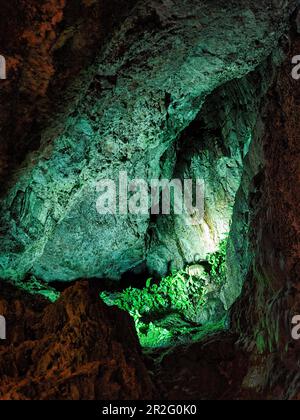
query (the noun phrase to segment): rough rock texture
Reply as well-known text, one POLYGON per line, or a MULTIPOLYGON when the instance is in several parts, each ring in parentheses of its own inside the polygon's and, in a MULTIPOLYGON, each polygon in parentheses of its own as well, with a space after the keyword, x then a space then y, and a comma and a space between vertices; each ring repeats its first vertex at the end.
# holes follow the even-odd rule
MULTIPOLYGON (((178 269, 194 262, 196 258, 204 260, 208 254, 216 251, 220 242, 230 232, 234 204, 244 171, 244 162, 252 143, 253 135, 259 116, 261 101, 265 95, 273 79, 275 69, 280 59, 280 54, 274 54, 253 72, 245 77, 227 83, 212 93, 207 99, 197 117, 183 133, 175 144, 173 150, 169 150, 164 158, 169 167, 169 174, 164 174, 165 178, 188 179, 200 179, 205 181, 204 218, 197 221, 197 225, 189 223, 187 216, 161 216, 152 221, 149 232, 151 238, 149 250, 147 256, 147 264, 155 272, 166 274, 170 269, 178 269)), ((227 300, 233 302, 240 293, 242 284, 239 284, 230 294, 228 286, 227 300)))
POLYGON ((109 35, 122 21, 136 1, 132 0, 73 0, 12 0, 1 4, 0 28, 0 54, 4 56, 7 62, 7 81, 1 81, 0 114, 0 169, 1 191, 4 190, 4 180, 8 181, 12 171, 22 162, 29 151, 38 149, 41 141, 41 130, 51 121, 60 122, 63 126, 62 116, 78 98, 78 86, 75 82, 73 89, 67 89, 72 83, 92 61, 109 35), (115 13, 117 3, 118 13, 115 13))
POLYGON ((233 327, 240 336, 240 342, 245 348, 254 353, 252 357, 252 369, 249 374, 249 388, 253 387, 271 390, 269 396, 283 398, 299 398, 300 379, 298 366, 299 350, 299 343, 291 339, 292 317, 300 312, 299 295, 300 262, 299 221, 299 210, 300 190, 299 186, 300 166, 300 134, 299 112, 300 83, 291 77, 291 58, 299 53, 300 45, 300 37, 294 31, 290 40, 290 50, 285 64, 279 74, 273 89, 269 92, 267 104, 262 115, 266 133, 262 141, 264 156, 264 164, 259 176, 256 180, 256 190, 250 195, 251 205, 250 230, 248 234, 253 259, 248 272, 248 276, 241 299, 233 308, 233 327), (261 359, 254 355, 256 351, 266 355, 261 359))
POLYGON ((237 398, 241 388, 244 377, 247 371, 248 359, 246 352, 242 352, 235 344, 236 336, 228 334, 221 334, 207 339, 203 342, 186 347, 177 348, 164 356, 161 363, 157 366, 156 381, 162 399, 169 400, 221 400, 237 398))
POLYGON ((54 305, 42 298, 28 295, 2 283, 0 285, 0 313, 7 318, 7 341, 0 341, 0 400, 27 399, 31 400, 62 399, 86 399, 90 400, 113 399, 151 399, 153 387, 148 373, 143 362, 133 323, 125 312, 107 307, 99 300, 97 289, 83 282, 69 288, 54 305))
MULTIPOLYGON (((285 32, 287 4, 268 1, 212 1, 171 0, 160 2, 150 0, 139 4, 99 56, 96 65, 88 69, 77 89, 77 106, 42 131, 39 149, 30 155, 11 181, 12 186, 1 202, 0 278, 22 279, 28 271, 45 280, 69 280, 82 277, 102 277, 119 278, 123 272, 145 262, 147 258, 149 222, 149 216, 101 217, 96 210, 97 193, 96 182, 102 179, 118 179, 120 170, 126 170, 130 178, 140 178, 147 180, 160 177, 163 173, 161 166, 162 158, 182 132, 194 120, 208 95, 227 81, 243 77, 258 66, 274 50, 281 35, 285 32)), ((181 244, 173 257, 180 261, 181 244)), ((190 259, 189 254, 182 259, 190 259)))
POLYGON ((165 399, 239 399, 300 400, 300 385, 299 362, 300 342, 291 338, 292 317, 300 312, 299 293, 300 263, 299 218, 300 133, 299 112, 300 83, 291 78, 291 59, 300 51, 300 36, 293 28, 287 39, 286 47, 287 57, 266 98, 253 138, 253 143, 245 164, 245 171, 235 207, 230 241, 231 249, 229 256, 231 274, 235 283, 246 280, 241 297, 231 310, 231 333, 216 335, 199 344, 172 349, 157 366, 157 384, 165 399))

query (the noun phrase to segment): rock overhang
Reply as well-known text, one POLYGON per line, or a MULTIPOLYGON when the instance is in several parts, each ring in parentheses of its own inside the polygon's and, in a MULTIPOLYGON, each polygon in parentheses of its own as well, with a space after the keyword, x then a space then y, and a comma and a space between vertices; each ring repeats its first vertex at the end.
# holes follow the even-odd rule
MULTIPOLYGON (((209 94, 230 80, 242 78, 255 69, 277 48, 279 38, 284 34, 287 22, 278 13, 278 6, 269 1, 263 2, 194 2, 188 1, 150 2, 138 5, 99 55, 96 65, 87 70, 89 81, 80 91, 78 105, 72 115, 65 116, 65 127, 63 133, 49 136, 49 132, 42 133, 41 148, 28 158, 22 170, 17 174, 15 183, 2 200, 1 221, 3 231, 0 246, 0 278, 20 280, 29 272, 46 281, 68 281, 83 277, 107 277, 117 279, 127 270, 147 259, 147 239, 150 217, 141 218, 106 216, 101 220, 96 210, 97 192, 95 186, 100 179, 115 179, 120 171, 126 171, 133 178, 149 179, 162 177, 161 160, 183 131, 197 116, 209 94), (99 87, 95 93, 95 81, 99 87), (277 13, 271 14, 272 6, 277 13)), ((287 5, 283 5, 281 12, 287 10, 287 5)))

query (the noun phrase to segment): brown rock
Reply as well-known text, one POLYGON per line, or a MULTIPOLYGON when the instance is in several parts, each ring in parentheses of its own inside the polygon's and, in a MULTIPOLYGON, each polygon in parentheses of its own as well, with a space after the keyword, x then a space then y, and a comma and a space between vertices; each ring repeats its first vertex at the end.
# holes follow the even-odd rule
POLYGON ((58 109, 65 110, 77 100, 79 88, 78 84, 67 92, 73 81, 94 59, 96 53, 103 45, 105 40, 128 13, 137 0, 86 1, 46 0, 12 0, 1 4, 0 29, 0 54, 4 56, 7 62, 7 81, 1 81, 0 112, 0 168, 1 190, 4 186, 3 179, 10 181, 11 171, 23 161, 29 151, 36 150, 40 142, 40 130, 48 124, 55 121, 57 131, 60 125, 57 116, 58 109), (117 6, 118 13, 114 13, 117 6))
POLYGON ((202 342, 176 348, 166 354, 161 363, 156 374, 158 387, 163 398, 167 400, 201 400, 212 399, 216 400, 231 399, 235 398, 238 394, 248 367, 248 355, 236 346, 236 336, 225 333, 221 333, 208 338, 202 342))
POLYGON ((152 396, 152 387, 149 375, 143 363, 138 342, 131 319, 125 312, 105 306, 99 299, 96 289, 84 282, 67 289, 56 303, 52 304, 37 296, 31 296, 1 284, 0 312, 7 318, 7 340, 0 343, 0 399, 5 400, 32 400, 67 399, 71 400, 82 399, 94 400, 111 399, 146 399, 152 396))
MULTIPOLYGON (((299 360, 300 342, 291 339, 292 317, 300 313, 299 283, 300 273, 300 235, 299 212, 300 190, 300 115, 300 83, 291 77, 292 56, 298 55, 300 48, 300 36, 291 32, 289 41, 287 58, 278 75, 276 82, 269 93, 263 113, 265 124, 265 134, 263 141, 265 162, 257 189, 257 194, 249 236, 255 257, 241 298, 234 307, 232 312, 233 328, 240 336, 239 342, 252 353, 250 371, 256 378, 255 382, 260 384, 256 388, 268 398, 283 399, 298 399, 300 386, 299 369, 299 360)), ((246 379, 245 386, 250 383, 246 379)))

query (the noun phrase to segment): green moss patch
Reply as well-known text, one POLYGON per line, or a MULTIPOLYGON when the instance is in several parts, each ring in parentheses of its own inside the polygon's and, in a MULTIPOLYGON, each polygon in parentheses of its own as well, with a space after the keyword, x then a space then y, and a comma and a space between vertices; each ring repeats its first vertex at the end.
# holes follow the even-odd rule
POLYGON ((166 346, 177 343, 199 340, 208 334, 223 329, 225 325, 226 314, 219 297, 219 292, 226 279, 226 253, 227 239, 221 242, 219 250, 215 253, 209 255, 205 267, 201 265, 194 265, 178 272, 174 272, 157 283, 148 278, 144 289, 130 287, 120 293, 101 292, 100 296, 103 301, 110 306, 116 306, 128 312, 134 319, 138 336, 143 347, 157 347, 166 346))

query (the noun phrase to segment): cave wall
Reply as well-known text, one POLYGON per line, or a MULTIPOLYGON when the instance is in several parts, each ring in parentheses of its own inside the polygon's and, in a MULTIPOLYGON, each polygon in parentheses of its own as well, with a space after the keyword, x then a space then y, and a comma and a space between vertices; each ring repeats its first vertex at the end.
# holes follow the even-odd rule
MULTIPOLYGON (((172 149, 168 149, 164 159, 168 164, 167 169, 169 173, 162 176, 171 179, 199 179, 204 180, 204 217, 199 219, 196 224, 191 224, 185 215, 158 216, 156 220, 152 222, 149 233, 151 239, 149 249, 147 253, 147 265, 155 272, 167 274, 170 269, 181 269, 197 261, 205 261, 207 254, 215 252, 218 248, 221 241, 229 235, 235 202, 241 202, 236 196, 243 178, 245 161, 252 154, 253 140, 259 117, 261 102, 268 90, 278 67, 282 59, 282 51, 278 50, 253 71, 244 77, 227 83, 214 91, 206 100, 201 110, 195 119, 182 133, 172 149)), ((229 307, 240 293, 242 285, 242 281, 239 285, 232 283, 232 290, 226 289, 229 307)), ((261 159, 255 156, 258 167, 261 159)), ((245 188, 247 195, 249 190, 249 184, 245 188)), ((230 280, 231 273, 227 276, 230 280)))
MULTIPOLYGON (((242 266, 247 277, 241 298, 234 306, 232 312, 232 329, 239 334, 239 343, 252 354, 249 371, 244 382, 245 388, 263 391, 268 398, 299 398, 299 377, 298 368, 299 342, 292 340, 291 333, 293 316, 299 313, 299 257, 300 253, 299 232, 299 207, 300 191, 299 187, 300 149, 299 103, 300 83, 291 77, 292 59, 300 51, 300 38, 295 25, 289 39, 287 54, 287 58, 266 98, 266 103, 262 110, 262 119, 263 135, 261 139, 261 148, 263 158, 259 173, 254 179, 253 188, 248 197, 250 210, 249 219, 249 231, 245 232, 243 240, 249 242, 250 262, 248 266, 249 255, 241 254, 241 258, 248 262, 242 266)), ((241 213, 236 212, 236 220, 238 225, 241 213)))
MULTIPOLYGON (((100 218, 95 207, 97 199, 96 182, 102 179, 116 179, 120 171, 127 171, 130 177, 148 180, 162 176, 161 159, 178 138, 183 130, 195 119, 208 95, 224 83, 244 76, 261 64, 274 49, 286 28, 285 14, 289 11, 289 6, 266 1, 258 3, 246 1, 195 2, 185 1, 156 2, 152 1, 139 3, 108 43, 99 52, 96 63, 87 67, 79 85, 75 82, 64 96, 67 109, 42 131, 38 147, 27 157, 10 178, 10 187, 1 202, 0 276, 5 279, 20 280, 29 272, 44 280, 70 280, 82 277, 106 277, 117 279, 127 270, 145 261, 149 226, 149 216, 137 218, 108 216, 100 218), (68 92, 72 92, 77 106, 69 108, 68 92)), ((180 245, 176 251, 180 255, 180 245)))
MULTIPOLYGON (((136 10, 99 58, 96 66, 90 65, 80 83, 63 89, 62 102, 66 108, 55 117, 49 111, 58 101, 59 90, 85 66, 98 49, 98 31, 86 57, 71 69, 65 68, 46 42, 36 40, 32 33, 50 25, 50 40, 62 37, 58 45, 62 55, 82 53, 80 41, 86 34, 64 2, 43 2, 41 20, 32 26, 32 15, 36 10, 33 2, 21 3, 28 13, 20 28, 14 39, 26 33, 24 50, 9 58, 9 69, 17 73, 3 85, 5 94, 14 99, 2 113, 1 169, 3 178, 23 160, 21 167, 13 172, 9 188, 1 203, 0 276, 6 279, 21 279, 29 271, 47 280, 69 280, 78 276, 105 275, 118 278, 121 272, 145 260, 149 219, 138 223, 126 220, 120 225, 108 219, 110 234, 90 215, 94 202, 83 188, 84 183, 112 175, 111 163, 114 159, 123 170, 133 164, 133 175, 158 176, 165 173, 194 174, 193 159, 205 166, 206 155, 199 154, 199 137, 223 142, 208 151, 230 164, 225 180, 217 178, 226 191, 242 177, 235 204, 228 253, 230 281, 223 290, 224 302, 230 307, 237 291, 243 288, 241 297, 231 310, 231 333, 223 333, 197 344, 174 349, 164 357, 154 380, 146 369, 132 323, 124 312, 108 308, 99 301, 97 289, 83 282, 73 286, 54 305, 38 296, 33 297, 0 282, 0 313, 8 318, 9 344, 0 343, 0 399, 76 399, 81 398, 144 399, 159 395, 169 399, 194 398, 299 398, 299 343, 291 340, 291 318, 299 312, 299 139, 300 84, 291 78, 291 58, 300 52, 300 38, 295 25, 288 36, 281 38, 280 47, 288 56, 277 74, 277 54, 270 54, 284 30, 278 23, 275 2, 265 2, 260 6, 245 1, 226 5, 218 2, 224 9, 208 9, 206 2, 200 2, 197 18, 183 14, 188 2, 162 2, 150 2, 136 10), (37 80, 26 65, 26 53, 38 68, 45 62, 37 80), (216 44, 230 43, 230 51, 215 50, 216 44), (252 131, 252 142, 245 141, 249 124, 252 131), (68 31, 68 12, 76 29, 68 31), (33 133, 42 133, 41 142, 34 143, 33 133), (245 34, 244 41, 235 35, 242 27, 245 34), (167 46, 171 48, 160 58, 156 55, 167 46), (23 161, 27 148, 36 150, 23 161), (21 83, 22 94, 11 95, 21 83), (74 100, 80 104, 69 112, 69 106, 74 100), (172 163, 169 169, 160 164, 167 160, 172 163), (232 101, 239 103, 240 110, 232 108, 232 101), (169 14, 170 6, 176 6, 174 16, 169 14), (230 131, 240 127, 237 137, 230 131), (152 27, 158 34, 153 40, 152 27), (216 37, 209 42, 212 30, 216 37), (190 159, 181 159, 186 152, 190 159), (10 162, 13 154, 18 160, 10 162), (221 74, 214 73, 221 66, 221 74), (239 174, 230 178, 230 172, 239 174), (179 63, 175 72, 174 62, 179 63)), ((163 240, 152 236, 151 252, 166 256, 159 271, 163 272, 171 254, 181 262, 192 257, 190 250, 176 244, 169 250, 170 241, 165 239, 178 225, 172 220, 166 226, 157 221, 155 226, 163 240)), ((101 2, 75 2, 85 8, 93 28, 99 16, 96 12, 101 2)), ((224 196, 232 201, 223 209, 233 209, 233 192, 224 196)), ((222 228, 216 227, 216 237, 222 234, 222 228)), ((5 7, 17 6, 12 2, 5 7)))
POLYGON ((24 160, 29 151, 37 150, 40 146, 42 130, 51 122, 55 125, 57 134, 63 125, 63 114, 71 111, 78 98, 78 91, 84 81, 84 69, 93 62, 95 56, 111 34, 127 15, 136 2, 135 0, 112 0, 108 2, 101 0, 12 0, 1 5, 0 28, 0 53, 5 57, 7 66, 7 79, 1 81, 0 113, 0 192, 4 191, 12 173, 24 160), (116 14, 116 3, 118 10, 116 14))

